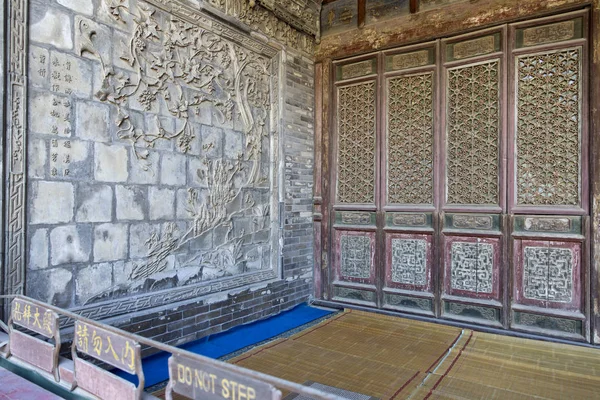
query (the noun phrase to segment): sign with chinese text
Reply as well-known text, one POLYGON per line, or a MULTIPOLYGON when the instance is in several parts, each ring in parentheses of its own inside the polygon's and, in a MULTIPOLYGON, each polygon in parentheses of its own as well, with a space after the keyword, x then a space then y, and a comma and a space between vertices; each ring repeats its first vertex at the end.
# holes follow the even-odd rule
POLYGON ((20 298, 15 298, 12 302, 12 312, 11 314, 13 323, 49 338, 55 337, 55 333, 59 316, 51 310, 20 298))
POLYGON ((136 374, 137 370, 141 367, 140 347, 138 343, 121 335, 116 334, 104 329, 78 321, 75 322, 75 345, 78 351, 104 362, 131 374, 136 374))

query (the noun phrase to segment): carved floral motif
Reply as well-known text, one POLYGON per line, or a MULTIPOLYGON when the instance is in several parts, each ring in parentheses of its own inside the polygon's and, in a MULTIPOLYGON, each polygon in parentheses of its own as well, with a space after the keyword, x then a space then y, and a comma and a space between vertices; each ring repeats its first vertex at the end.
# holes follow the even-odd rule
POLYGON ((517 136, 516 140, 517 152, 517 202, 522 205, 576 205, 580 203, 581 105, 580 87, 581 83, 581 49, 575 48, 542 54, 522 56, 518 58, 517 69, 518 89, 517 96, 517 136))
POLYGON ((398 77, 388 80, 388 93, 389 103, 387 112, 388 126, 387 150, 388 168, 388 202, 396 204, 433 204, 433 74, 429 72, 422 74, 398 77))
POLYGON ((342 203, 374 203, 375 176, 375 82, 371 81, 363 83, 340 88, 338 95, 338 133, 339 137, 338 162, 338 201, 342 203))
POLYGON ((450 204, 498 204, 499 124, 499 61, 492 61, 485 63, 448 70, 447 138, 448 142, 447 159, 447 197, 450 204))

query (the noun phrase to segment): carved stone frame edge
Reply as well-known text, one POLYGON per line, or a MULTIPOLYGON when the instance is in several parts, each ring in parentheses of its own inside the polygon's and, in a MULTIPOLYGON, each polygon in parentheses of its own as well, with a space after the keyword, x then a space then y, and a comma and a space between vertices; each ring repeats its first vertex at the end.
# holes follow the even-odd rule
MULTIPOLYGON (((10 0, 4 3, 4 11, 6 24, 4 33, 6 56, 4 67, 6 76, 5 82, 5 125, 6 131, 4 144, 6 149, 4 162, 5 202, 4 208, 5 218, 2 224, 4 232, 4 252, 2 277, 4 281, 3 286, 3 294, 25 294, 25 237, 26 215, 25 209, 27 173, 26 169, 27 147, 27 70, 28 62, 27 58, 28 38, 28 0, 10 0)), ((4 305, 5 315, 10 315, 10 302, 4 305)))

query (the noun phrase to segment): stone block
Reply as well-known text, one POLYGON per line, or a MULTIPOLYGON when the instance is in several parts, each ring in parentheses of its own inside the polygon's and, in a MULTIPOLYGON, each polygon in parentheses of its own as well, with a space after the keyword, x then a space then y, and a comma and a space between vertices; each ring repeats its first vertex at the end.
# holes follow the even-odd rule
POLYGON ((62 182, 56 182, 41 181, 32 183, 32 190, 31 197, 32 201, 31 212, 31 224, 46 224, 67 223, 72 221, 74 212, 74 189, 72 183, 62 182))
POLYGON ((116 207, 117 219, 121 221, 124 220, 143 220, 145 215, 144 210, 144 205, 147 194, 146 189, 142 187, 132 186, 126 186, 116 185, 116 207))
POLYGON ((118 285, 125 284, 130 282, 130 276, 132 272, 134 264, 131 262, 126 262, 121 261, 113 263, 113 285, 118 285))
POLYGON ((128 168, 128 150, 126 147, 117 145, 106 145, 99 143, 95 143, 95 169, 94 173, 96 180, 107 182, 123 182, 127 181, 129 175, 128 168))
POLYGON ((132 224, 130 227, 130 239, 129 243, 130 247, 130 258, 144 258, 148 256, 149 249, 146 243, 153 235, 160 236, 160 225, 153 225, 146 223, 140 224, 132 224))
POLYGON ((72 130, 71 123, 72 101, 67 97, 61 96, 45 91, 32 90, 30 93, 29 107, 30 105, 29 120, 29 127, 32 132, 63 137, 70 137, 72 130))
POLYGON ((116 31, 115 30, 113 38, 113 59, 114 67, 131 71, 135 71, 134 67, 128 62, 123 59, 130 57, 129 49, 130 41, 130 35, 116 31))
POLYGON ((82 268, 78 271, 76 280, 75 281, 75 292, 78 304, 84 304, 87 300, 112 286, 112 263, 101 263, 82 268))
POLYGON ((239 155, 244 153, 243 140, 243 135, 239 132, 234 131, 225 129, 224 142, 225 140, 224 149, 224 157, 231 159, 237 159, 239 155))
POLYGON ((66 140, 52 139, 50 142, 49 152, 50 164, 50 175, 53 177, 61 177, 65 179, 79 180, 83 179, 88 180, 92 173, 92 164, 88 146, 89 142, 76 140, 66 140))
POLYGON ((31 139, 29 143, 28 150, 28 176, 31 178, 45 178, 46 170, 46 157, 47 151, 46 144, 45 140, 31 139))
POLYGON ((111 187, 107 185, 80 185, 77 191, 77 201, 76 222, 108 222, 112 220, 113 191, 111 187))
POLYGON ((199 171, 206 171, 206 167, 204 163, 205 159, 198 157, 190 157, 188 161, 188 186, 193 187, 207 187, 208 183, 206 173, 202 173, 199 171))
POLYGON ((92 241, 91 234, 91 227, 84 225, 65 225, 54 228, 50 233, 51 255, 51 264, 54 266, 65 264, 83 262, 88 262, 90 258, 92 241))
POLYGON ((78 13, 88 15, 92 15, 94 11, 94 6, 92 0, 57 0, 58 4, 68 8, 78 13))
POLYGON ((174 217, 175 203, 175 191, 170 189, 162 189, 150 186, 148 194, 150 220, 172 219, 174 217))
POLYGON ((186 156, 175 153, 165 153, 162 158, 161 169, 161 183, 165 185, 182 186, 186 184, 186 156))
POLYGON ((220 128, 203 125, 201 130, 202 154, 209 158, 219 158, 223 156, 223 148, 224 136, 223 129, 220 128))
POLYGON ((50 7, 43 8, 34 6, 31 18, 30 35, 30 40, 37 42, 51 45, 61 49, 69 50, 73 48, 73 36, 71 20, 68 14, 59 11, 50 7))
POLYGON ((48 231, 47 229, 36 229, 31 238, 29 248, 29 258, 28 262, 30 270, 34 270, 43 269, 47 268, 49 263, 49 254, 48 231))
POLYGON ((158 168, 160 156, 158 152, 150 151, 147 158, 142 160, 132 156, 129 177, 129 182, 136 184, 157 184, 159 175, 158 168))
POLYGON ((128 225, 124 224, 104 224, 95 227, 94 236, 94 262, 113 261, 122 260, 127 257, 128 243, 128 225))
POLYGON ((49 270, 37 270, 29 272, 27 278, 27 295, 56 306, 66 308, 70 307, 72 302, 73 274, 69 269, 63 268, 56 268, 49 270))
POLYGON ((180 189, 177 191, 176 214, 177 219, 189 219, 191 218, 190 214, 188 210, 189 206, 188 205, 188 189, 180 189))
POLYGON ((94 102, 78 102, 76 106, 76 135, 82 139, 100 142, 110 142, 112 138, 110 132, 111 122, 109 119, 109 107, 100 103, 94 102))
POLYGON ((88 61, 74 56, 56 51, 51 51, 50 55, 51 59, 50 72, 50 85, 52 92, 83 98, 91 98, 91 93, 93 82, 93 69, 88 61))
POLYGON ((29 45, 29 84, 34 86, 47 88, 49 79, 49 54, 48 50, 34 45, 29 45))

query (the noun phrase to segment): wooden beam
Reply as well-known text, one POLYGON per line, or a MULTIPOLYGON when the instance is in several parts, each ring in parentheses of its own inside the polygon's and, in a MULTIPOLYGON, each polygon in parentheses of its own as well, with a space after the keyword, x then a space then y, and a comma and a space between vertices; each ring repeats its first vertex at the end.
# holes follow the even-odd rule
POLYGON ((415 13, 418 11, 419 0, 410 0, 410 13, 414 14, 415 13))
POLYGON ((357 15, 358 13, 357 19, 358 27, 360 28, 364 27, 365 23, 366 9, 366 0, 358 0, 358 4, 357 6, 358 10, 357 15))

